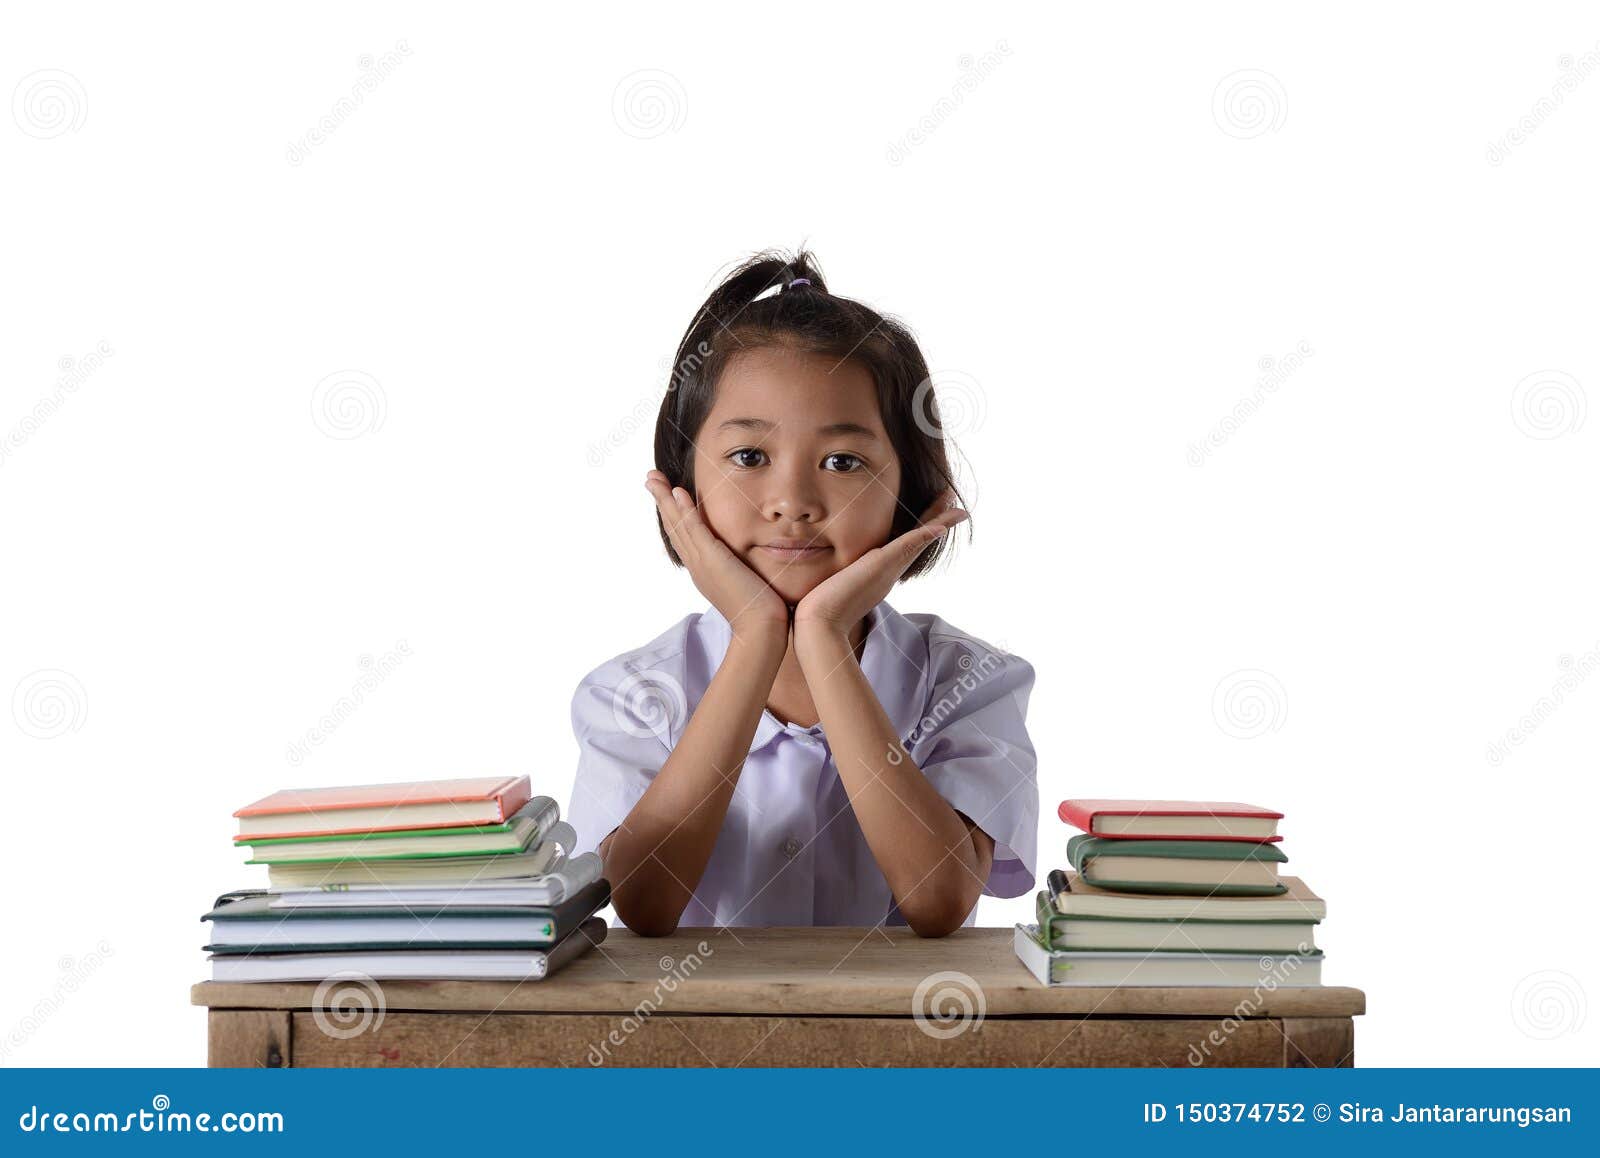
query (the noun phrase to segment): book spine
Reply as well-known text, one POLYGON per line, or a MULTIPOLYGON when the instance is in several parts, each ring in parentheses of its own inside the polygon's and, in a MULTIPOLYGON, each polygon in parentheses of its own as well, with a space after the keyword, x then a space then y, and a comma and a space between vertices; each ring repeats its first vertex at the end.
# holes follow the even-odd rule
POLYGON ((1060 897, 1070 895, 1070 880, 1064 871, 1058 868, 1054 868, 1048 871, 1046 880, 1047 888, 1053 899, 1059 902, 1060 897))

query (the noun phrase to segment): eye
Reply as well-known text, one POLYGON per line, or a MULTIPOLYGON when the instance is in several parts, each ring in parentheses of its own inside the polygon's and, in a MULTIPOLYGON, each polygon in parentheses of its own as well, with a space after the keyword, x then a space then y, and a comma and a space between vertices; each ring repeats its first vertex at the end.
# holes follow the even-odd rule
POLYGON ((865 462, 857 455, 845 452, 836 452, 825 457, 823 461, 824 469, 844 473, 852 473, 865 467, 865 462), (837 463, 844 459, 844 465, 828 465, 837 463))
POLYGON ((725 456, 738 466, 750 468, 761 464, 757 462, 751 462, 740 457, 742 456, 753 455, 765 457, 765 452, 759 448, 746 447, 738 449, 725 456))

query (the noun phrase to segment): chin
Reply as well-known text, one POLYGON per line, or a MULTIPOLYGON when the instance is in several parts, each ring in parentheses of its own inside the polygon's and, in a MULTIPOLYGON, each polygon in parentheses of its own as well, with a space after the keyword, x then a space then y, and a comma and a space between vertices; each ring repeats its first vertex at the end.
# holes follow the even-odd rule
POLYGON ((799 583, 794 582, 791 578, 786 576, 784 580, 769 583, 773 588, 790 607, 799 605, 800 601, 820 584, 821 579, 799 583))
POLYGON ((776 574, 778 568, 773 568, 774 574, 762 574, 762 578, 773 588, 788 605, 795 606, 807 595, 828 578, 830 574, 805 575, 799 574, 799 568, 792 568, 780 574, 776 574))

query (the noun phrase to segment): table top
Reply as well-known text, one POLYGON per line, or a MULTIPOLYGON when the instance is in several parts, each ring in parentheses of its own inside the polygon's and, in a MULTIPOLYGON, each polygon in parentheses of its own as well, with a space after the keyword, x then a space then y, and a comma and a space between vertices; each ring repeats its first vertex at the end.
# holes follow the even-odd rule
MULTIPOLYGON (((620 927, 608 929, 603 944, 541 981, 384 981, 381 988, 387 1010, 596 1012, 621 1013, 641 1007, 672 1012, 773 1015, 910 1015, 919 1003, 924 1012, 963 991, 976 1001, 974 985, 982 990, 985 1015, 1345 1017, 1365 1012, 1362 990, 1335 986, 1264 989, 1227 987, 1044 987, 1013 954, 1013 928, 966 927, 942 938, 920 938, 905 927, 818 927, 681 928, 667 937, 646 938, 620 927)), ((207 983, 193 985, 191 1003, 212 1008, 311 1009, 315 983, 207 983)))

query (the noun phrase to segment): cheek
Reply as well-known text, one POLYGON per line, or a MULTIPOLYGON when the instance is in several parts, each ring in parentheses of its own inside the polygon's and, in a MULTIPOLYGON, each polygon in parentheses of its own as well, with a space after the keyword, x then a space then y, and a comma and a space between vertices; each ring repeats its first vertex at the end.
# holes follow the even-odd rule
POLYGON ((732 543, 734 526, 731 512, 724 509, 716 499, 712 497, 701 504, 701 514, 702 518, 711 531, 719 538, 732 543))
POLYGON ((697 476, 697 487, 700 497, 700 506, 702 517, 713 532, 732 545, 739 539, 753 512, 748 499, 743 494, 736 479, 723 479, 719 474, 714 473, 707 477, 697 476))
POLYGON ((884 478, 884 487, 869 482, 870 492, 858 495, 843 511, 840 528, 836 531, 837 539, 852 561, 868 551, 886 544, 889 540, 895 518, 897 489, 887 489, 892 480, 884 478))

